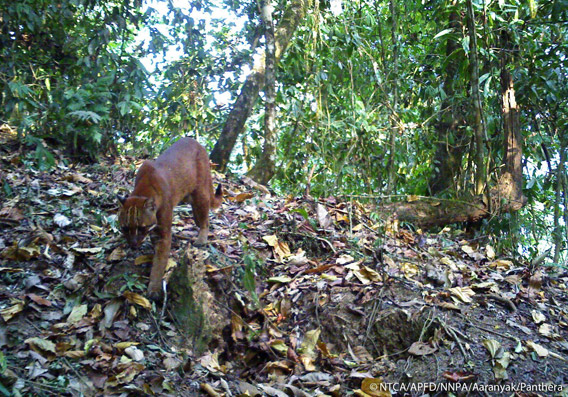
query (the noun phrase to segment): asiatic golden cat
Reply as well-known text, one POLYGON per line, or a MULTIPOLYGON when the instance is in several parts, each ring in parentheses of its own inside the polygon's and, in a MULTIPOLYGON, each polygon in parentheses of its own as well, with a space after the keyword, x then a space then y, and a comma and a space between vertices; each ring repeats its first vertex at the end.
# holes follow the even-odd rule
POLYGON ((182 201, 191 203, 193 210, 194 221, 200 230, 194 244, 198 246, 206 244, 209 230, 209 208, 218 208, 222 201, 222 188, 220 184, 214 194, 213 190, 210 161, 207 152, 196 140, 182 137, 156 159, 144 161, 137 173, 133 192, 127 197, 119 197, 120 207, 118 218, 121 230, 130 246, 134 248, 139 246, 150 231, 155 229, 158 238, 155 244, 155 250, 148 288, 149 295, 154 298, 161 296, 162 280, 168 260, 171 246, 173 208, 182 201))

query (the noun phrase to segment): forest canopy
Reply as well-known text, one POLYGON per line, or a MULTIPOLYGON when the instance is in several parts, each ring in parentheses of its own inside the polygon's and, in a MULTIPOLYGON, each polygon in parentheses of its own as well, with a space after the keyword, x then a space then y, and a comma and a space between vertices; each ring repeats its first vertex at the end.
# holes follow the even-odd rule
MULTIPOLYGON (((181 136, 193 136, 207 147, 220 172, 247 174, 281 194, 325 196, 372 200, 381 205, 399 200, 406 204, 426 197, 438 199, 425 212, 441 207, 447 213, 469 209, 446 207, 444 203, 472 202, 483 211, 464 218, 452 216, 448 221, 477 221, 501 249, 511 249, 528 257, 555 266, 565 266, 568 216, 566 157, 568 98, 567 64, 568 0, 491 1, 459 0, 423 1, 261 1, 201 0, 181 9, 172 2, 77 0, 1 0, 0 15, 0 128, 14 133, 26 148, 29 166, 48 171, 60 161, 60 150, 75 160, 92 162, 105 155, 155 156, 181 136)), ((8 183, 3 183, 3 194, 10 195, 8 183)))

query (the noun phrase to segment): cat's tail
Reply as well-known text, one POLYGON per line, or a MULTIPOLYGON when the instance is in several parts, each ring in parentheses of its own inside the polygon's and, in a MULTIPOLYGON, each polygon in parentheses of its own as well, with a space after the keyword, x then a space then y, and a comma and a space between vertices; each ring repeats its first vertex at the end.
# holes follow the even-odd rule
POLYGON ((223 200, 223 188, 221 184, 219 184, 214 194, 213 191, 213 185, 211 185, 211 208, 214 209, 219 208, 223 200))

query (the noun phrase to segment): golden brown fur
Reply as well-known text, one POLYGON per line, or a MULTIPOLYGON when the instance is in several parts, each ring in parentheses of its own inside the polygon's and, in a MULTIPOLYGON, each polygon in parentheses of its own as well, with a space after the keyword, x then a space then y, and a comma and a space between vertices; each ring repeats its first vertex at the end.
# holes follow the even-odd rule
POLYGON ((210 161, 204 148, 192 138, 182 138, 176 142, 156 159, 145 161, 137 172, 134 190, 128 198, 120 199, 121 205, 118 219, 122 231, 131 247, 138 247, 150 230, 155 229, 158 235, 148 289, 150 296, 157 297, 161 292, 161 282, 170 252, 173 208, 182 201, 191 202, 195 222, 200 230, 195 245, 202 245, 206 243, 209 229, 209 209, 219 207, 222 200, 222 188, 220 184, 214 194, 210 169, 210 161))

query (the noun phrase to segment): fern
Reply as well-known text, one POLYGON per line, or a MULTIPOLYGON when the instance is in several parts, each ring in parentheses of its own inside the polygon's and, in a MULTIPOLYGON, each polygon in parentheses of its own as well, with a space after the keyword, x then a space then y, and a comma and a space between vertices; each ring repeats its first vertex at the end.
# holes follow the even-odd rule
POLYGON ((17 98, 25 98, 33 95, 34 91, 28 87, 28 86, 17 81, 10 81, 9 83, 8 81, 8 86, 13 96, 17 98))
POLYGON ((88 121, 97 124, 101 121, 102 117, 98 114, 94 112, 90 111, 85 111, 80 110, 76 111, 73 111, 68 113, 69 116, 73 116, 82 121, 88 121))

